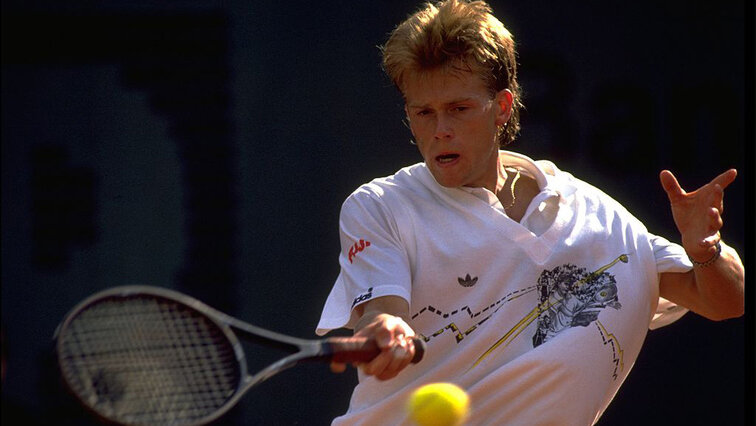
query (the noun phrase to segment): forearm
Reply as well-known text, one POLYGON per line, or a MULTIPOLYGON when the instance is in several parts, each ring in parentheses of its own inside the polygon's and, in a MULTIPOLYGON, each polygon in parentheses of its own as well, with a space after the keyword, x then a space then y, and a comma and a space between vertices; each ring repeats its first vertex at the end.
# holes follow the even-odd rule
POLYGON ((722 243, 722 251, 719 257, 708 266, 694 266, 693 270, 685 273, 661 273, 659 286, 660 296, 711 320, 721 320, 742 316, 744 309, 744 268, 737 253, 731 248, 722 243))
POLYGON ((714 320, 722 320, 741 316, 744 312, 744 267, 736 251, 722 243, 722 250, 718 259, 706 266, 694 266, 693 271, 695 287, 703 306, 699 309, 703 310, 702 315, 714 320))

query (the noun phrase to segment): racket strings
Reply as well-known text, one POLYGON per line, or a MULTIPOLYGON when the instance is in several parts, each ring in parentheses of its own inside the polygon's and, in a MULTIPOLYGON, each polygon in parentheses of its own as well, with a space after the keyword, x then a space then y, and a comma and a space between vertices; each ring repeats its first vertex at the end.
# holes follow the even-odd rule
POLYGON ((194 310, 169 300, 129 298, 113 298, 91 306, 73 319, 59 338, 61 370, 74 391, 85 403, 104 415, 131 424, 178 424, 200 419, 214 412, 225 404, 238 388, 241 375, 234 347, 218 326, 194 310))

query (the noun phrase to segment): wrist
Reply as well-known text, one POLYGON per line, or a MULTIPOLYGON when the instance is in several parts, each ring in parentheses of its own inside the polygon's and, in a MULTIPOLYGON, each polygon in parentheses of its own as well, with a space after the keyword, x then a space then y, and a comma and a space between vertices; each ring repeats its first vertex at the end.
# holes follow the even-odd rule
POLYGON ((356 332, 374 323, 391 321, 394 318, 396 318, 403 321, 403 319, 399 316, 377 310, 370 310, 365 312, 364 312, 360 319, 359 319, 355 325, 354 330, 356 332))
POLYGON ((689 260, 690 260, 694 267, 700 267, 698 268, 706 267, 714 263, 721 255, 721 251, 722 249, 720 240, 715 245, 716 250, 714 254, 709 257, 709 258, 702 261, 696 261, 689 253, 688 256, 689 260))
POLYGON ((379 313, 381 312, 370 311, 364 312, 356 323, 354 327, 354 331, 356 332, 364 328, 369 324, 374 321, 377 316, 381 314, 379 313))

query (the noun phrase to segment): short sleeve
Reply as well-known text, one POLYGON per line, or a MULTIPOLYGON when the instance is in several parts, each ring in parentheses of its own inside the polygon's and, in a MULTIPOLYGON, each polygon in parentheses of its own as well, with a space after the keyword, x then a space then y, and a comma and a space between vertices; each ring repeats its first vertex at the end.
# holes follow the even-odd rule
POLYGON ((401 297, 409 302, 411 295, 411 274, 407 253, 394 217, 395 213, 389 208, 381 197, 382 193, 379 187, 363 186, 349 197, 342 206, 339 224, 341 250, 339 256, 340 272, 327 299, 316 330, 317 335, 323 335, 334 329, 345 327, 353 328, 358 318, 354 313, 354 308, 374 298, 392 295, 401 297))
MULTIPOLYGON (((654 236, 651 241, 657 267, 658 274, 670 272, 681 273, 690 271, 693 266, 684 250, 680 245, 673 243, 662 237, 654 236)), ((656 311, 649 326, 651 330, 659 328, 675 322, 688 312, 688 309, 678 305, 660 296, 656 311)))

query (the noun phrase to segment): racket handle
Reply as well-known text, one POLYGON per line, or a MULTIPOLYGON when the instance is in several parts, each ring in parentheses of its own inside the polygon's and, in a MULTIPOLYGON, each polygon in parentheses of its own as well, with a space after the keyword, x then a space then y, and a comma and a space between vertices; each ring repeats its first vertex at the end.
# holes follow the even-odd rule
MULTIPOLYGON (((331 350, 331 360, 340 363, 366 362, 370 361, 380 354, 381 351, 374 340, 360 337, 334 337, 325 339, 331 350)), ((425 341, 419 337, 413 337, 412 340, 415 350, 415 354, 411 362, 416 363, 420 362, 424 356, 426 345, 425 341)))

